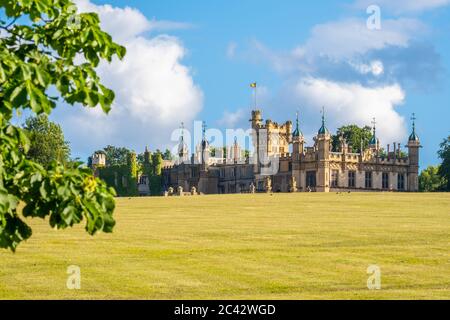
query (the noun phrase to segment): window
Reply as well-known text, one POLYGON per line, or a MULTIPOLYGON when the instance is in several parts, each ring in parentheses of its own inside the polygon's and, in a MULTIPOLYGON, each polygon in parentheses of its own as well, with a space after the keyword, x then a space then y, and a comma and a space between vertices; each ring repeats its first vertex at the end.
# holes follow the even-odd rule
POLYGON ((365 175, 365 188, 369 189, 372 188, 372 172, 366 172, 365 175))
POLYGON ((389 173, 383 173, 382 176, 382 188, 385 189, 389 189, 389 173))
POLYGON ((314 171, 308 171, 306 174, 306 187, 315 188, 316 186, 316 172, 314 171))
POLYGON ((405 175, 403 174, 398 174, 398 187, 397 185, 398 190, 403 191, 405 190, 405 175))
POLYGON ((144 185, 148 184, 147 183, 147 176, 141 176, 139 179, 139 184, 144 185))
POLYGON ((354 171, 349 171, 348 174, 348 187, 351 188, 355 188, 356 186, 355 180, 356 174, 356 172, 354 171))
POLYGON ((332 170, 331 177, 331 187, 338 187, 338 179, 339 171, 335 170, 332 170))

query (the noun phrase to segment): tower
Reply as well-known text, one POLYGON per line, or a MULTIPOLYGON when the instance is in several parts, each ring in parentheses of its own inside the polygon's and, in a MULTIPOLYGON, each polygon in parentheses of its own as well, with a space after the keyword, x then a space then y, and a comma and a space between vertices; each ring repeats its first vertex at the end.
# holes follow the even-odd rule
POLYGON ((297 112, 296 117, 296 126, 294 131, 292 134, 293 151, 292 154, 292 169, 291 186, 291 190, 303 189, 304 181, 305 178, 302 173, 301 168, 301 162, 304 152, 304 146, 305 140, 303 135, 300 129, 299 122, 299 112, 297 112))
POLYGON ((179 164, 184 163, 189 160, 188 148, 184 140, 184 123, 181 123, 181 134, 180 141, 178 146, 178 150, 179 164))
POLYGON ((378 140, 376 136, 376 118, 373 118, 372 125, 373 123, 373 134, 369 142, 369 148, 373 150, 378 150, 378 140))
POLYGON ((212 174, 209 170, 209 153, 210 155, 209 144, 206 135, 206 124, 207 123, 203 122, 202 127, 202 139, 200 147, 201 147, 201 159, 199 177, 197 189, 200 194, 218 194, 218 177, 212 174))
POLYGON ((257 174, 260 172, 260 156, 262 152, 267 150, 259 150, 265 148, 266 144, 260 141, 260 130, 263 126, 262 114, 260 110, 252 110, 252 116, 250 120, 252 129, 252 141, 254 150, 253 159, 254 169, 254 173, 257 174))
POLYGON ((329 163, 331 140, 331 136, 325 124, 325 111, 323 107, 322 114, 322 125, 318 132, 316 139, 317 147, 317 158, 318 162, 317 179, 317 183, 316 190, 319 192, 329 192, 330 188, 330 170, 329 163))
POLYGON ((293 161, 297 162, 300 161, 302 155, 304 151, 304 137, 299 127, 299 114, 297 111, 296 118, 296 127, 292 135, 293 149, 293 161))
POLYGON ((206 134, 206 124, 203 120, 202 128, 202 132, 201 151, 201 170, 203 171, 207 171, 209 158, 209 145, 207 141, 206 134))
POLYGON ((408 173, 408 191, 415 192, 419 190, 418 176, 419 170, 419 149, 421 148, 419 136, 416 133, 415 122, 416 118, 414 113, 411 118, 412 122, 412 132, 408 140, 408 156, 409 160, 408 173))

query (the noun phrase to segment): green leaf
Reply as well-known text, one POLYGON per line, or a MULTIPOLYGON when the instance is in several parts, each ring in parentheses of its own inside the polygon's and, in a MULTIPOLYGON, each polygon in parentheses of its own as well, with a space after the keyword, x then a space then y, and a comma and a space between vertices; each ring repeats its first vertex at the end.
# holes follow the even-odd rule
POLYGON ((25 84, 22 84, 20 85, 14 89, 9 99, 12 104, 14 108, 19 108, 23 106, 26 103, 27 99, 27 92, 25 84))

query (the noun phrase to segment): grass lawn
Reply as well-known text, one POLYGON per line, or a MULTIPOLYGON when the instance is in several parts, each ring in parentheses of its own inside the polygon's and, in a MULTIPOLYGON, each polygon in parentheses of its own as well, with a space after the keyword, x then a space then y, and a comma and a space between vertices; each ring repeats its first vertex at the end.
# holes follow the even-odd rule
POLYGON ((113 234, 89 237, 81 226, 71 230, 59 231, 50 229, 47 221, 31 221, 34 235, 13 254, 4 250, 0 250, 0 299, 252 299, 450 299, 450 194, 411 194, 353 193, 349 194, 310 194, 236 195, 171 198, 148 198, 118 199, 116 213, 117 225, 113 234), (367 267, 374 264, 381 268, 382 290, 367 290, 367 267), (68 290, 66 286, 68 265, 78 265, 81 269, 81 290, 68 290))

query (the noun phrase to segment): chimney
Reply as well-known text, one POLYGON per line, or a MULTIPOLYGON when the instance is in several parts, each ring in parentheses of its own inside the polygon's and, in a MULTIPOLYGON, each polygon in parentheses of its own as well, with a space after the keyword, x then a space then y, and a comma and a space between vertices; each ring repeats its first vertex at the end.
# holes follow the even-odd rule
POLYGON ((387 159, 389 162, 390 158, 390 144, 388 144, 387 147, 387 159))

